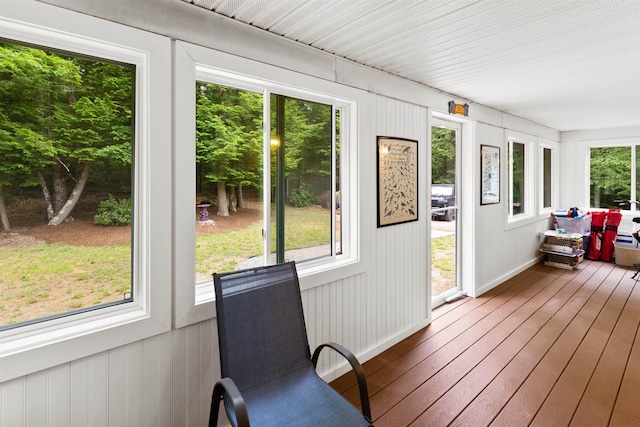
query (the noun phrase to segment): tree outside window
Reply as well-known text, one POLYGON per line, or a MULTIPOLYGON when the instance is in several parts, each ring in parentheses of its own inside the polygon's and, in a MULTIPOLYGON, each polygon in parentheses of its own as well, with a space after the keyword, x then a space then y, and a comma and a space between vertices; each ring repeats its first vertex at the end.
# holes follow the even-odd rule
POLYGON ((592 147, 590 150, 590 206, 593 208, 619 208, 620 204, 615 200, 628 200, 632 197, 631 190, 632 163, 631 161, 632 147, 592 147))
POLYGON ((131 300, 131 207, 134 92, 135 69, 133 65, 103 61, 68 53, 2 42, 0 46, 0 206, 0 224, 4 233, 0 242, 0 328, 131 300), (105 234, 105 226, 93 224, 96 217, 108 222, 115 217, 115 222, 126 225, 105 234), (111 207, 100 218, 99 209, 102 202, 111 207), (122 237, 111 241, 100 236, 122 237))
POLYGON ((196 209, 196 283, 208 282, 211 273, 244 268, 264 263, 265 236, 269 236, 270 255, 266 263, 276 263, 278 259, 302 261, 339 254, 339 208, 337 200, 339 192, 339 116, 332 105, 275 94, 268 95, 271 108, 270 117, 263 117, 265 94, 201 81, 196 81, 196 203, 208 202, 211 215, 206 225, 196 209), (271 130, 269 161, 265 157, 262 126, 268 119, 271 130), (270 179, 269 191, 265 193, 266 173, 270 179), (271 218, 268 224, 263 223, 266 217, 271 218))

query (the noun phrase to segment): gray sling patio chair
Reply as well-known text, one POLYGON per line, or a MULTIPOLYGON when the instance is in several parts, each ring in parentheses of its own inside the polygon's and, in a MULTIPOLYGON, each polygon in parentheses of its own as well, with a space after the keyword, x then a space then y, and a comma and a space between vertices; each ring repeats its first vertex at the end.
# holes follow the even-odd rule
POLYGON ((294 262, 213 275, 216 298, 218 333, 222 379, 215 384, 212 397, 209 427, 217 425, 220 402, 223 401, 228 418, 234 426, 312 426, 316 427, 343 426, 371 426, 371 416, 366 381, 361 365, 352 353, 335 343, 322 344, 311 355, 305 325, 297 272, 294 262), (315 368, 321 350, 327 347, 332 348, 344 356, 351 365, 358 381, 362 412, 345 399, 316 374, 315 368))

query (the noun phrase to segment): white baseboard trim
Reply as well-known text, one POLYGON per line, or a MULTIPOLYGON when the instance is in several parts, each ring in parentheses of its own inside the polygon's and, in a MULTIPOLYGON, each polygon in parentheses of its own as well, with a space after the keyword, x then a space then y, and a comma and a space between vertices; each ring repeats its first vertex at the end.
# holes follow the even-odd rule
POLYGON ((485 285, 481 287, 476 290, 476 297, 481 295, 499 285, 509 279, 529 268, 535 265, 541 261, 543 257, 536 257, 530 261, 515 269, 514 269, 500 277, 485 285))
MULTIPOLYGON (((405 339, 413 334, 429 325, 432 319, 428 318, 410 327, 379 344, 369 349, 363 353, 356 355, 360 363, 362 364, 405 339)), ((351 366, 346 362, 340 364, 334 369, 319 374, 326 382, 330 382, 338 378, 351 370, 351 366)))

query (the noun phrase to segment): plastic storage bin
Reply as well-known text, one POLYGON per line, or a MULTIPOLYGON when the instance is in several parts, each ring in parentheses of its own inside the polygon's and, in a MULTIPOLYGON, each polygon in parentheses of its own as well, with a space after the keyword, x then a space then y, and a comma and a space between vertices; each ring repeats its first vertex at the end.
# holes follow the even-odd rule
POLYGON ((621 266, 630 267, 637 263, 640 263, 640 248, 636 247, 634 243, 627 243, 616 241, 614 246, 615 254, 615 261, 617 265, 621 266))
POLYGON ((568 233, 578 233, 584 236, 591 233, 591 215, 584 215, 584 216, 575 218, 571 217, 565 217, 557 216, 555 217, 557 221, 559 229, 566 229, 568 233))
POLYGON ((544 233, 545 238, 540 250, 545 256, 544 264, 550 266, 567 269, 573 269, 584 260, 583 239, 581 233, 561 233, 555 230, 549 230, 544 233))

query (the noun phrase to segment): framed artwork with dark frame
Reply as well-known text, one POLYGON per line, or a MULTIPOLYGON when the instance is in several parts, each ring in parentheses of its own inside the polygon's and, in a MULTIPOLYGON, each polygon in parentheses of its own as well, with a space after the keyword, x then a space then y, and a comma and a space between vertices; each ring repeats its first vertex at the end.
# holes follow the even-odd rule
POLYGON ((480 145, 480 157, 481 163, 480 167, 481 175, 481 205, 494 204, 500 203, 500 148, 498 147, 486 145, 480 145))
POLYGON ((377 136, 377 226, 381 227, 414 221, 418 221, 418 141, 404 138, 377 136))

